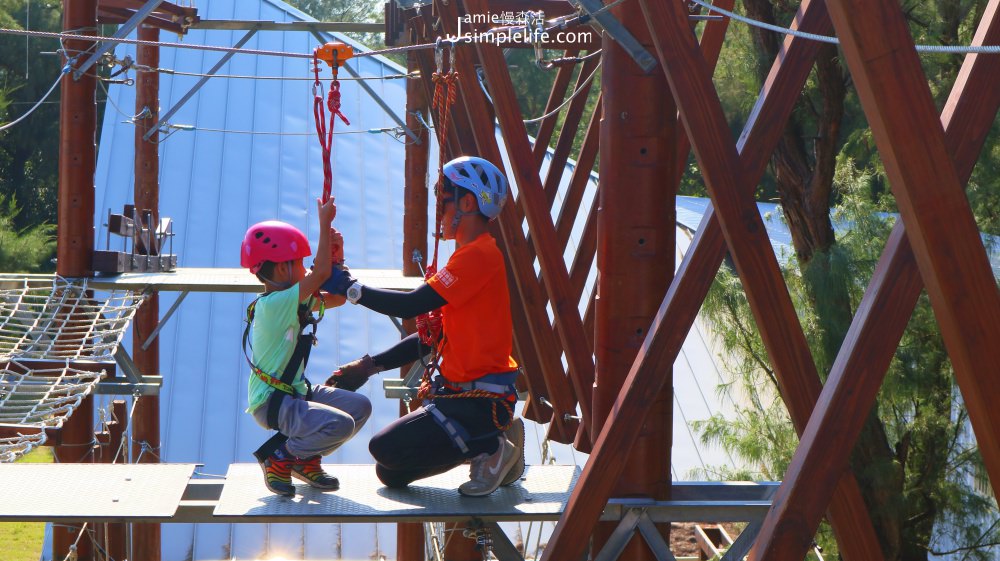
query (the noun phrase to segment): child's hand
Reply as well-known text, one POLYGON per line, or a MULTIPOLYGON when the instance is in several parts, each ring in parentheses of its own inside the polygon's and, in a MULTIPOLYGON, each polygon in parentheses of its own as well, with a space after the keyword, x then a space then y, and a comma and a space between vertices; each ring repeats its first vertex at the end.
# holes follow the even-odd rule
POLYGON ((330 197, 330 199, 324 203, 318 198, 317 202, 319 221, 320 226, 324 228, 329 228, 336 215, 337 210, 334 197, 330 197))
POLYGON ((330 227, 330 236, 331 258, 333 263, 336 264, 343 263, 344 258, 343 236, 336 228, 330 227))

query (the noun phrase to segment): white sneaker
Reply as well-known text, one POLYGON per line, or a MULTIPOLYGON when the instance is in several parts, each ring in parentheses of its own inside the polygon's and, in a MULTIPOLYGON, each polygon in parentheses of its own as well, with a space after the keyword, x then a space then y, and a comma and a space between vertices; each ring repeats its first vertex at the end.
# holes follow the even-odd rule
POLYGON ((515 447, 515 453, 517 460, 513 466, 501 482, 501 486, 511 485, 520 479, 524 472, 526 467, 524 452, 524 423, 522 418, 518 417, 513 420, 510 426, 504 434, 509 443, 515 447))
POLYGON ((500 486, 501 482, 517 461, 519 455, 511 444, 501 435, 498 438, 500 445, 494 454, 481 454, 472 459, 470 471, 470 480, 459 487, 459 491, 462 495, 471 496, 487 496, 500 486))

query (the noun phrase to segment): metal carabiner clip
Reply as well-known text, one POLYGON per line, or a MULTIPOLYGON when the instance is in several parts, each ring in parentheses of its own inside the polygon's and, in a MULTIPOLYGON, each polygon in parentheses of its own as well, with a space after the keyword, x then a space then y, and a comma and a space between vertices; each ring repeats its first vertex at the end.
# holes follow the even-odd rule
POLYGON ((444 50, 442 37, 438 36, 436 40, 435 45, 435 58, 436 70, 438 74, 443 74, 443 50, 444 50))

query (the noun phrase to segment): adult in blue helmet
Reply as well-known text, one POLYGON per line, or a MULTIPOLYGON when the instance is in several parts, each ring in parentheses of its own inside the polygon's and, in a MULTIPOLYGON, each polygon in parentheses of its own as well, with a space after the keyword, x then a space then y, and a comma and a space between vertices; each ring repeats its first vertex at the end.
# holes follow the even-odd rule
POLYGON ((376 462, 376 474, 387 487, 403 487, 414 481, 442 473, 471 460, 470 479, 458 488, 461 495, 484 496, 519 479, 524 469, 522 420, 512 415, 517 398, 515 387, 518 365, 512 357, 512 325, 504 259, 487 227, 500 213, 509 191, 505 176, 493 163, 478 157, 463 156, 447 163, 443 168, 441 202, 443 206, 442 231, 444 240, 455 240, 456 250, 445 265, 414 292, 399 292, 362 286, 345 270, 336 270, 324 286, 331 293, 345 295, 350 302, 390 316, 410 318, 440 309, 443 331, 439 340, 426 342, 416 333, 386 351, 366 356, 338 368, 326 383, 338 388, 356 390, 373 374, 423 359, 428 354, 439 359, 436 378, 419 393, 424 405, 387 426, 372 438, 369 448, 376 462))

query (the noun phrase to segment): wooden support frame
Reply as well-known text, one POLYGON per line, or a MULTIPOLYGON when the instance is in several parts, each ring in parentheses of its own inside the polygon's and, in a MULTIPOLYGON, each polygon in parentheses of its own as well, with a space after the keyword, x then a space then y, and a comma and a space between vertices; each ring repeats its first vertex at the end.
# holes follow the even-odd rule
MULTIPOLYGON (((713 206, 706 214, 654 321, 615 406, 618 411, 644 411, 648 401, 660 391, 663 381, 655 374, 661 364, 671 364, 675 359, 725 253, 726 244, 713 206)), ((748 197, 762 173, 782 131, 775 123, 785 123, 809 72, 819 45, 804 39, 788 37, 778 56, 739 142, 741 165, 737 170, 728 162, 734 176, 743 179, 733 190, 748 197)), ((574 558, 583 552, 589 533, 622 470, 620 459, 626 455, 643 420, 642 415, 623 416, 606 425, 582 474, 567 509, 549 543, 549 550, 558 552, 559 558, 574 558)), ((847 560, 878 559, 878 543, 855 480, 848 476, 842 480, 830 512, 843 512, 833 523, 847 560)), ((819 381, 811 360, 804 364, 806 375, 799 371, 799 394, 785 395, 796 429, 802 432, 819 392, 819 381)), ((658 33, 663 25, 655 24, 654 37, 660 45, 666 35, 684 43, 683 55, 699 61, 694 67, 682 72, 680 76, 699 75, 703 94, 714 93, 705 68, 689 34, 681 31, 679 14, 673 13, 667 24, 679 29, 658 33)), ((798 29, 821 33, 830 27, 824 6, 817 0, 807 0, 801 6, 794 23, 798 29)), ((675 92, 679 107, 685 115, 689 112, 690 94, 680 96, 675 92)), ((725 150, 727 132, 710 147, 715 150, 725 150)), ((687 126, 689 136, 695 138, 694 132, 704 135, 704 127, 687 126)), ((755 207, 743 217, 755 222, 760 219, 755 207)), ((675 9, 671 6, 646 4, 646 8, 675 9)), ((713 106, 717 121, 719 109, 717 100, 713 106)), ((694 117, 705 119, 699 108, 694 117)), ((787 293, 782 284, 781 288, 787 300, 787 293)), ((767 255, 774 255, 767 247, 767 255)))
MULTIPOLYGON (((553 406, 551 437, 561 442, 571 442, 577 430, 576 424, 566 418, 576 416, 576 404, 566 385, 566 380, 559 355, 560 345, 549 326, 545 309, 548 302, 535 276, 533 259, 529 253, 515 205, 505 205, 498 221, 501 235, 498 240, 505 250, 511 271, 517 280, 516 287, 525 312, 526 322, 541 358, 549 363, 543 370, 550 401, 553 406)), ((501 155, 496 140, 492 114, 481 92, 462 88, 460 92, 464 107, 469 117, 469 129, 475 137, 479 155, 503 167, 501 155)), ((460 76, 474 76, 475 53, 470 49, 457 49, 455 64, 460 76)), ((457 10, 454 3, 435 5, 446 33, 454 33, 457 10)), ((529 156, 521 162, 533 165, 533 159, 529 156)), ((589 415, 589 396, 587 404, 581 403, 581 408, 586 406, 589 415)), ((526 132, 523 143, 527 144, 526 132)))
MULTIPOLYGON (((553 112, 564 100, 575 66, 571 65, 566 65, 558 68, 543 114, 546 115, 553 112)), ((558 119, 558 114, 552 114, 540 122, 538 132, 532 149, 536 164, 536 168, 540 170, 558 119)), ((579 49, 569 49, 564 52, 564 57, 576 57, 579 53, 579 49)))
POLYGON ((549 210, 553 204, 572 149, 573 141, 579 127, 590 91, 594 80, 587 81, 598 65, 598 58, 594 57, 586 60, 581 64, 574 91, 576 95, 565 110, 565 118, 560 129, 559 137, 551 159, 543 187, 549 210))
MULTIPOLYGON (((589 428, 591 419, 591 397, 594 369, 593 357, 585 343, 586 337, 578 304, 569 298, 569 279, 567 269, 561 253, 555 251, 557 244, 554 225, 544 200, 543 187, 534 167, 527 135, 517 106, 516 97, 501 50, 494 45, 478 43, 476 49, 494 98, 494 104, 511 165, 510 174, 517 184, 524 201, 525 214, 538 251, 539 261, 563 350, 569 367, 569 377, 574 387, 584 426, 589 428)), ((498 153, 491 119, 487 121, 479 110, 480 118, 471 119, 481 149, 498 153)), ((485 0, 467 0, 465 6, 470 13, 487 13, 485 0)), ((467 109, 474 112, 467 99, 467 109)))
MULTIPOLYGON (((922 286, 917 263, 901 220, 895 226, 835 363, 806 431, 786 474, 773 508, 765 520, 761 535, 753 551, 754 560, 804 554, 832 491, 830 480, 847 467, 848 458, 883 381, 887 369, 917 302, 922 286)), ((940 120, 944 130, 945 147, 952 157, 960 185, 967 182, 1000 106, 1000 92, 991 82, 1000 70, 1000 58, 973 54, 967 56, 940 120)), ((992 0, 985 11, 972 44, 997 44, 1000 40, 1000 1, 992 0)), ((981 442, 984 456, 997 451, 995 436, 993 442, 981 442)), ((992 435, 996 434, 996 417, 994 413, 992 435)), ((997 486, 994 472, 993 486, 997 486)))

